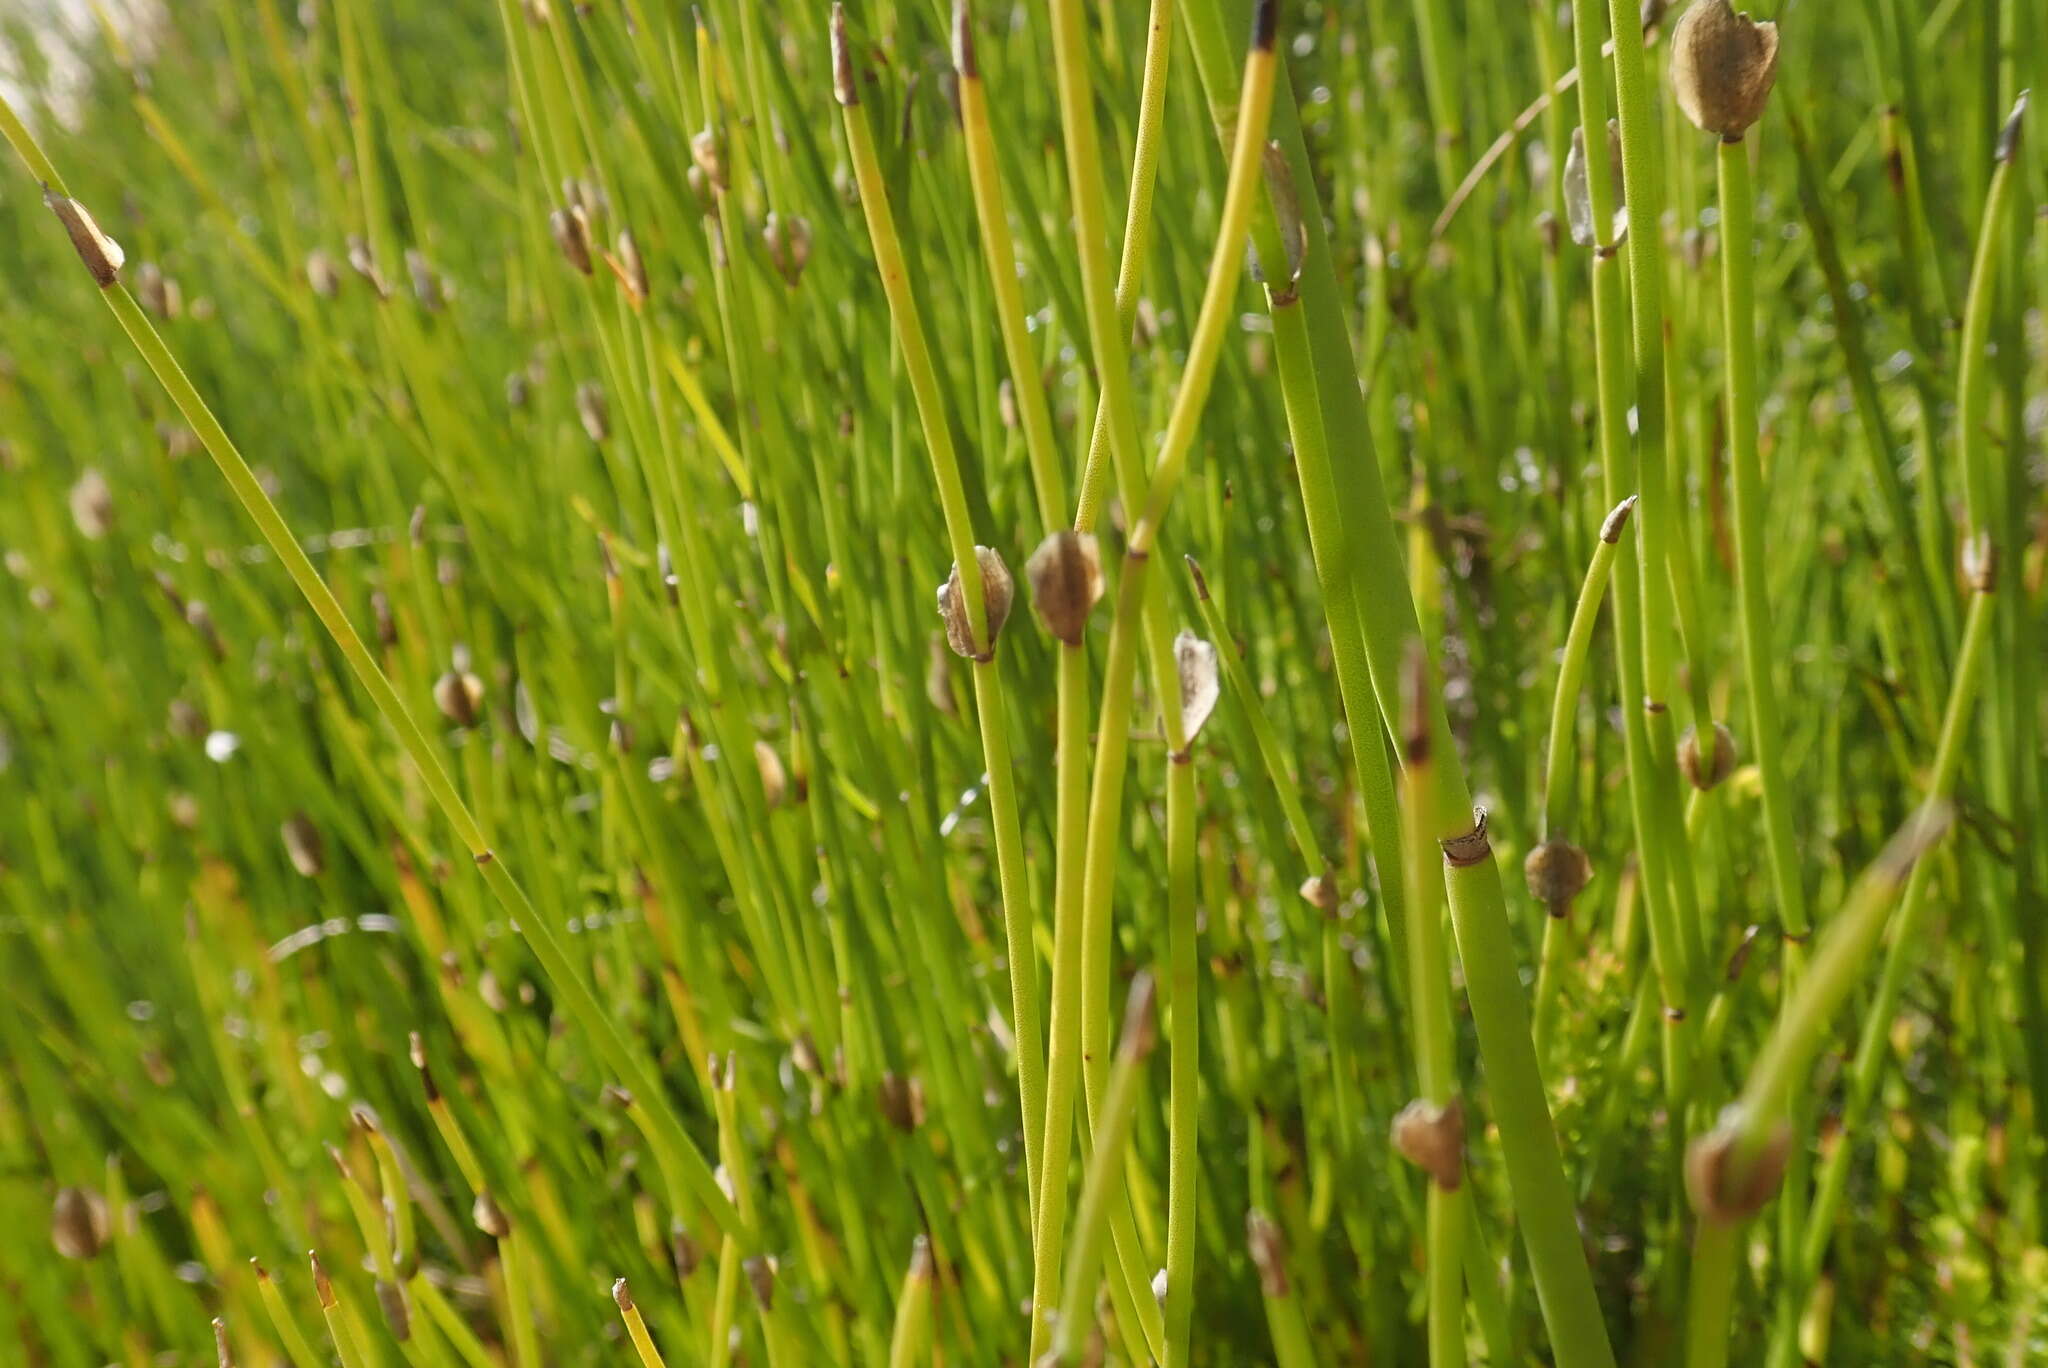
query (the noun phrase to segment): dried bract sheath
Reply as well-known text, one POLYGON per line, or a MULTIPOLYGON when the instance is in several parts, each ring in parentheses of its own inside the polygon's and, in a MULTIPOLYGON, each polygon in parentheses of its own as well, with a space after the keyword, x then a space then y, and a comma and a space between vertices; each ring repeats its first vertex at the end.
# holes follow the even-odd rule
POLYGON ((1683 113, 1702 130, 1718 134, 1726 141, 1738 141, 1763 113, 1775 80, 1779 41, 1775 23, 1753 21, 1748 14, 1736 12, 1726 0, 1696 0, 1681 17, 1671 33, 1671 73, 1675 96, 1683 113))
POLYGON ((1212 713, 1220 697, 1219 660, 1216 646, 1184 629, 1173 642, 1181 695, 1182 725, 1187 742, 1191 744, 1212 713))
POLYGON ((575 405, 582 425, 592 442, 603 443, 609 436, 608 404, 602 387, 596 381, 586 381, 578 386, 575 392, 575 405))
POLYGON ((1686 1187, 1694 1207, 1703 1220, 1722 1225, 1737 1224, 1755 1215, 1776 1193, 1782 1181, 1792 1140, 1789 1125, 1780 1120, 1765 1139, 1745 1148, 1739 1112, 1730 1107, 1713 1130, 1696 1138, 1688 1148, 1684 1166, 1686 1187))
POLYGON ((125 259, 123 251, 117 242, 101 230, 83 205, 46 187, 43 201, 56 215, 65 228, 75 249, 98 285, 103 289, 113 284, 125 259))
POLYGON ((710 186, 717 192, 723 192, 728 186, 721 140, 716 130, 707 128, 700 131, 691 138, 690 147, 693 163, 702 170, 710 186))
POLYGON ((949 645, 959 656, 980 661, 992 660, 994 643, 1007 619, 1013 601, 1014 585, 1011 575, 999 554, 990 547, 976 546, 975 552, 981 575, 985 611, 987 643, 985 649, 976 643, 956 564, 937 592, 938 609, 944 624, 949 645))
POLYGON ((484 688, 482 680, 472 671, 451 669, 438 678, 432 691, 436 707, 455 725, 466 729, 476 726, 480 719, 484 688))
POLYGON ((1075 646, 1081 643, 1088 618, 1105 589, 1096 537, 1063 528, 1048 535, 1025 563, 1035 612, 1049 633, 1067 645, 1075 646))

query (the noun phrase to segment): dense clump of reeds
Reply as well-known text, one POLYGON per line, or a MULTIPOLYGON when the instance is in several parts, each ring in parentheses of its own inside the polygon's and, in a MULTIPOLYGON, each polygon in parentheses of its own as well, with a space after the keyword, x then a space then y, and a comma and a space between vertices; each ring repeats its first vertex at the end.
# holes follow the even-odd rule
POLYGON ((80 78, 50 76, 18 24, 0 126, 19 163, 0 196, 0 630, 16 657, 0 678, 0 1301, 24 1361, 533 1368, 550 1363, 1420 1363, 2029 1362, 2048 1333, 2044 747, 2048 215, 2022 93, 2048 59, 2048 22, 2015 1, 1739 15, 1724 1, 1531 7, 1525 25, 1427 3, 847 4, 393 6, 258 0, 103 21, 80 78))

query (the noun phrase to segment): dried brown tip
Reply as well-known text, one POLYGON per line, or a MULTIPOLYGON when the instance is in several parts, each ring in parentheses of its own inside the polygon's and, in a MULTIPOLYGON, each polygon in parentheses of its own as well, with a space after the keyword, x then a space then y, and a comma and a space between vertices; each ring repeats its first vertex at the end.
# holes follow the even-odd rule
POLYGON ((331 1281, 322 1264, 316 1251, 309 1251, 308 1257, 318 1299, 323 1311, 335 1309, 338 1304, 331 1281))
POLYGON ((1724 1226, 1740 1224, 1756 1214, 1779 1191, 1789 1154, 1792 1134, 1788 1123, 1780 1119, 1765 1139, 1746 1145, 1740 1109, 1730 1106, 1712 1131, 1695 1139, 1688 1148, 1685 1161, 1685 1180, 1689 1197, 1703 1221, 1724 1226))
POLYGON ((1001 556, 990 547, 976 546, 975 553, 981 575, 984 601, 987 644, 985 649, 976 643, 961 587, 957 563, 937 592, 938 610, 944 623, 948 643, 957 655, 983 663, 993 659, 994 644, 1010 612, 1014 594, 1014 582, 1001 556))
POLYGON ((1584 850, 1562 839, 1552 838, 1533 848, 1525 858, 1524 873, 1531 896, 1546 908, 1551 916, 1560 918, 1569 914, 1571 904, 1591 881, 1593 870, 1590 859, 1584 850))
POLYGON ((111 1227, 108 1203, 101 1193, 91 1188, 67 1186, 59 1189, 52 1206, 51 1235, 53 1245, 61 1257, 74 1260, 89 1260, 97 1257, 108 1241, 111 1227))
POLYGON ((1209 602, 1211 597, 1207 580, 1202 568, 1192 555, 1185 555, 1184 559, 1198 597, 1200 602, 1209 602))
POLYGON ((887 1121, 898 1130, 907 1134, 916 1131, 923 1123, 925 1110, 922 1086, 916 1079, 908 1079, 892 1073, 885 1074, 877 1086, 877 1106, 887 1121))
POLYGON ((843 3, 835 3, 831 11, 830 28, 834 91, 836 99, 844 107, 855 107, 860 102, 846 27, 846 21, 843 3))
POLYGON ((1607 516, 1601 526, 1599 536, 1603 542, 1611 545, 1618 544, 1638 499, 1637 495, 1630 495, 1619 503, 1607 516))
POLYGON ((1995 158, 1998 163, 2010 163, 2016 160, 2021 141, 2024 119, 2030 100, 2031 90, 2021 90, 2011 111, 2001 127, 1996 145, 1995 158))
POLYGON ((1179 683, 1183 733, 1186 743, 1191 745, 1213 712, 1220 698, 1220 661, 1216 646, 1184 629, 1176 636, 1173 645, 1179 683))
POLYGON ((1122 1029, 1118 1048, 1120 1058, 1140 1060, 1150 1053, 1156 1041, 1155 1002, 1155 982, 1149 971, 1140 970, 1132 979, 1128 990, 1122 1029))
POLYGON ((1702 130, 1718 134, 1726 141, 1738 141, 1763 113, 1775 80, 1779 42, 1775 23, 1753 21, 1747 13, 1737 13, 1727 0, 1695 0, 1672 29, 1670 64, 1675 97, 1683 113, 1702 130))
POLYGON ((227 1338, 225 1319, 216 1316, 211 1323, 215 1341, 217 1368, 235 1368, 233 1354, 227 1338))
POLYGON ((1677 755, 1679 768, 1686 779, 1696 790, 1709 791, 1728 778, 1736 765, 1738 748, 1733 732, 1724 724, 1717 721, 1714 725, 1714 739, 1712 769, 1708 773, 1695 727, 1688 727, 1679 740, 1677 755))
POLYGON ((1308 877, 1299 885, 1298 894, 1327 917, 1335 912, 1340 902, 1334 874, 1326 872, 1308 877))
POLYGON ((1477 865, 1491 856, 1490 842, 1487 834, 1488 814, 1486 808, 1474 807, 1474 827, 1469 832, 1441 840, 1440 844, 1447 864, 1455 869, 1477 865))
POLYGON ((953 9, 952 46, 953 63, 958 74, 965 79, 977 79, 979 75, 973 36, 968 0, 955 0, 953 9))
POLYGON ((289 861, 298 874, 308 879, 318 877, 325 869, 324 842, 319 831, 304 812, 295 812, 281 824, 280 833, 289 861))
POLYGON ((573 399, 581 424, 592 442, 601 444, 608 440, 610 434, 608 401, 601 385, 595 381, 586 381, 578 385, 573 399))
POLYGON ((1271 302, 1276 305, 1291 304, 1298 296, 1298 282, 1304 265, 1308 242, 1308 234, 1290 165, 1277 141, 1269 141, 1262 150, 1262 168, 1286 261, 1286 275, 1283 281, 1273 281, 1264 263, 1254 248, 1250 264, 1254 281, 1271 286, 1271 302))
POLYGON ((258 1258, 251 1257, 248 1261, 259 1282, 269 1282, 271 1277, 267 1269, 258 1258))
POLYGON ((1390 1130, 1391 1142, 1403 1158, 1422 1169, 1439 1189, 1452 1193, 1461 1187, 1465 1144, 1465 1124, 1461 1100, 1455 1097, 1440 1106, 1419 1098, 1412 1101, 1395 1117, 1390 1130))
POLYGON ((621 1314, 630 1313, 636 1308, 626 1277, 620 1277, 613 1283, 612 1294, 621 1314))
POLYGON ((1271 52, 1274 48, 1277 35, 1278 5, 1277 0, 1256 0, 1252 23, 1251 48, 1256 52, 1271 52))
POLYGON ((1081 644, 1088 617, 1103 595, 1104 583, 1097 540, 1093 535, 1062 528, 1046 536, 1025 564, 1027 580, 1031 590, 1034 609, 1048 632, 1070 647, 1081 644))
POLYGON ((117 242, 102 231, 83 205, 55 191, 46 185, 44 189, 44 202, 56 215, 65 228, 76 251, 99 287, 104 289, 114 284, 125 258, 124 252, 117 242))

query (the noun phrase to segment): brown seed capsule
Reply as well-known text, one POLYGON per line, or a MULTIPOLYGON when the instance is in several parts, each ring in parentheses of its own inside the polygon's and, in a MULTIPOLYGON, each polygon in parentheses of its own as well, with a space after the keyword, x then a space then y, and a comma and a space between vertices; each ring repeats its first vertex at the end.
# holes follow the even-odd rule
POLYGON ((98 540, 104 537, 113 525, 114 504, 109 484, 97 468, 87 467, 69 491, 69 504, 73 519, 81 534, 91 540, 98 540))
POLYGON ((1451 1192, 1461 1187, 1465 1142, 1465 1125, 1461 1100, 1454 1097, 1441 1106, 1419 1099, 1412 1101, 1395 1118, 1391 1128, 1392 1143, 1402 1157, 1422 1169, 1441 1190, 1451 1192))
POLYGON ((1725 141, 1737 141, 1762 116, 1775 79, 1779 42, 1775 23, 1753 21, 1747 13, 1737 13, 1727 0, 1695 0, 1672 29, 1670 65, 1675 97, 1683 113, 1702 130, 1719 134, 1725 141))
MULTIPOLYGON (((1595 227, 1583 126, 1573 130, 1562 181, 1570 237, 1579 247, 1591 248, 1601 245, 1595 227)), ((1619 125, 1611 119, 1608 124, 1608 144, 1611 193, 1614 203, 1607 246, 1620 246, 1628 232, 1628 216, 1623 194, 1624 184, 1619 125)))
POLYGON ((608 404, 603 388, 596 381, 585 381, 575 390, 575 405, 584 430, 593 442, 602 443, 609 438, 609 417, 608 404))
POLYGON ((1685 1183, 1693 1205, 1703 1220, 1720 1225, 1735 1225, 1755 1215, 1778 1192, 1790 1152, 1791 1132, 1789 1124, 1781 1120, 1774 1125, 1769 1136, 1744 1152, 1740 1111, 1733 1107, 1725 1110, 1714 1129, 1692 1141, 1685 1158, 1685 1183))
POLYGON ((1533 848, 1525 858, 1524 873, 1531 896, 1555 917, 1567 916, 1573 901, 1592 879, 1593 869, 1589 858, 1584 850, 1564 840, 1553 838, 1533 848))
POLYGON ((444 294, 440 279, 423 253, 417 249, 409 248, 404 252, 404 259, 415 296, 420 305, 428 312, 439 312, 444 305, 444 294))
POLYGON ((671 1250, 678 1280, 687 1280, 702 1262, 703 1255, 701 1247, 685 1229, 678 1225, 671 1230, 671 1250))
POLYGON ((451 669, 437 679, 433 691, 436 707, 455 725, 466 729, 475 727, 480 719, 484 688, 482 680, 473 671, 451 669))
POLYGON ((59 1189, 53 1204, 51 1222, 51 1234, 53 1245, 62 1257, 75 1260, 95 1259, 107 1243, 110 1233, 110 1215, 106 1198, 95 1189, 68 1186, 59 1189))
POLYGON ((626 288, 633 303, 637 304, 649 297, 651 288, 648 273, 636 239, 629 229, 622 228, 615 238, 615 255, 612 262, 613 268, 626 288))
POLYGON ((326 299, 333 299, 338 292, 340 280, 338 268, 332 256, 325 249, 315 249, 308 254, 305 264, 305 276, 309 286, 317 296, 326 299))
POLYGON ((835 99, 845 108, 859 104, 859 95, 847 31, 844 5, 835 0, 830 17, 830 35, 835 99))
POLYGON ((693 162, 702 172, 714 191, 723 193, 728 185, 721 138, 715 129, 706 128, 693 135, 690 142, 690 150, 693 162))
POLYGON ((767 217, 763 230, 763 240, 772 264, 791 289, 798 286, 809 261, 812 245, 812 233, 808 220, 800 215, 785 219, 772 211, 767 217))
POLYGON ((135 291, 137 299, 149 313, 160 319, 168 319, 175 316, 178 293, 176 284, 167 278, 155 262, 145 262, 137 269, 135 291))
POLYGON ((626 1277, 619 1277, 613 1284, 612 1292, 615 1302, 622 1314, 631 1313, 636 1308, 626 1277))
POLYGON ((911 1134, 922 1125, 924 1118, 924 1099, 921 1085, 917 1080, 890 1073, 884 1075, 877 1087, 877 1101, 884 1118, 899 1131, 911 1134))
POLYGON ((958 709, 953 695, 951 669, 952 655, 939 635, 930 637, 929 661, 925 677, 925 691, 927 699, 936 710, 946 717, 956 716, 958 709))
POLYGON ((961 586, 957 563, 937 593, 938 610, 944 624, 949 645, 959 656, 984 662, 993 659, 993 648, 1012 606, 1014 585, 1011 575, 999 554, 990 547, 976 546, 975 553, 982 581, 987 648, 983 649, 977 644, 961 586))
POLYGON ((1097 540, 1093 535, 1062 529, 1048 535, 1025 563, 1035 612, 1049 633, 1069 646, 1080 645, 1090 612, 1103 595, 1103 579, 1097 540))
POLYGON ((325 871, 324 842, 318 829, 304 812, 296 812, 281 824, 281 837, 291 864, 302 877, 315 878, 325 871))
POLYGON ((101 230, 84 206, 45 187, 44 202, 56 215, 65 228, 75 249, 98 285, 104 289, 114 284, 125 258, 119 244, 101 230))
POLYGON ((351 235, 346 241, 346 253, 348 264, 360 277, 369 282, 380 300, 389 299, 390 289, 376 262, 371 248, 365 239, 357 235, 351 235))
POLYGON ((769 1255, 757 1255, 743 1260, 743 1267, 757 1301, 764 1313, 773 1309, 777 1269, 776 1259, 769 1255))
POLYGON ((1717 721, 1714 725, 1714 741, 1711 773, 1707 773, 1696 729, 1688 726, 1679 741, 1677 753, 1679 768, 1690 784, 1697 790, 1710 790, 1722 782, 1733 772, 1737 759, 1737 743, 1730 729, 1717 721))
POLYGON ((764 739, 754 741, 753 750, 766 804, 771 809, 783 805, 788 793, 788 779, 782 760, 773 746, 764 739))
POLYGON ((1327 917, 1335 913, 1340 904, 1336 882, 1333 874, 1327 872, 1308 877, 1299 885, 1298 894, 1327 917))
POLYGON ((479 1230, 495 1239, 503 1239, 512 1231, 509 1218, 489 1190, 480 1190, 473 1201, 471 1214, 473 1223, 479 1230))
POLYGON ((587 277, 594 273, 588 217, 580 206, 555 209, 549 216, 549 229, 564 259, 576 270, 587 277))
POLYGON ((1219 657, 1215 645, 1184 629, 1173 642, 1181 696, 1182 726, 1187 743, 1191 744, 1211 715, 1220 698, 1219 657))

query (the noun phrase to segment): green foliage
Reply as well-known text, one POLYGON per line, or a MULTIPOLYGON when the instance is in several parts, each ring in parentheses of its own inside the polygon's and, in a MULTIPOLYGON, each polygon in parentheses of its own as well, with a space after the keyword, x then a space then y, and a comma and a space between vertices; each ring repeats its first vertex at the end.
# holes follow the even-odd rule
POLYGON ((1571 9, 1397 1, 1281 5, 1273 131, 1281 156, 1256 159, 1255 272, 1223 218, 1250 4, 1210 0, 1153 5, 1169 23, 1153 199, 1077 245, 1074 203, 1116 216, 1135 171, 1149 27, 1143 5, 977 5, 971 21, 1006 237, 971 177, 948 15, 936 0, 861 0, 847 14, 855 104, 836 102, 825 7, 764 0, 172 5, 151 20, 105 17, 72 59, 50 64, 10 18, 0 91, 123 250, 114 324, 35 180, 11 157, 0 174, 0 1337, 31 1364, 211 1363, 211 1320, 240 1364, 1021 1364, 1037 1284, 1069 1310, 1050 1342, 1117 1363, 2034 1361, 2048 1314, 2048 137, 1993 177, 2001 122, 2048 56, 2038 6, 1995 0, 1783 6, 1777 91, 1743 145, 1695 131, 1669 99, 1661 25, 1644 68, 1602 66, 1586 109, 1620 105, 1628 177, 1659 176, 1666 213, 1599 265, 1564 232, 1571 9), (1031 613, 1025 563, 1081 496, 1107 604, 1063 647, 1031 613), (1017 578, 990 661, 948 647, 933 595, 962 547, 993 547, 1017 578), (1700 1221, 1686 1178, 1719 1142, 1744 1177, 1788 1121, 1783 1194, 1757 1220, 1700 1221), (1431 1189, 1388 1130, 1404 1107, 1461 1104, 1466 1162, 1456 1191, 1431 1189), (1221 705, 1185 746, 1172 641, 1183 627, 1222 651, 1221 705), (1027 1175, 1024 1115, 1059 1113, 1061 1005, 1094 1058, 1066 1077, 1076 1135, 1052 1134, 1027 1175), (1675 738, 1725 722, 1738 740, 1732 775, 1701 792, 1682 787, 1675 738), (1518 871, 1532 848, 1583 848, 1592 879, 1560 906, 1530 896, 1518 871), (349 645, 270 540, 288 526, 362 639, 349 645), (1091 909, 1107 908, 1107 981, 1054 971, 1091 909), (1110 1028, 1141 972, 1159 1020, 1133 1020, 1112 1070, 1110 1028), (1755 243, 1721 239, 1723 195, 1754 202, 1755 243), (1751 690, 1775 691, 1777 736, 1756 754, 1751 690), (1065 1194, 1036 1262, 1034 1188, 1065 1194), (1192 1288, 1152 1306, 1154 1271, 1192 1266, 1192 1288), (1114 616, 1132 689, 1105 698, 1114 616), (1617 549, 1599 537, 1609 510, 1643 494, 1617 549), (1014 251, 1016 300, 991 285, 989 256, 1014 251), (1112 300, 1108 262, 1135 258, 1135 296, 1112 300))

